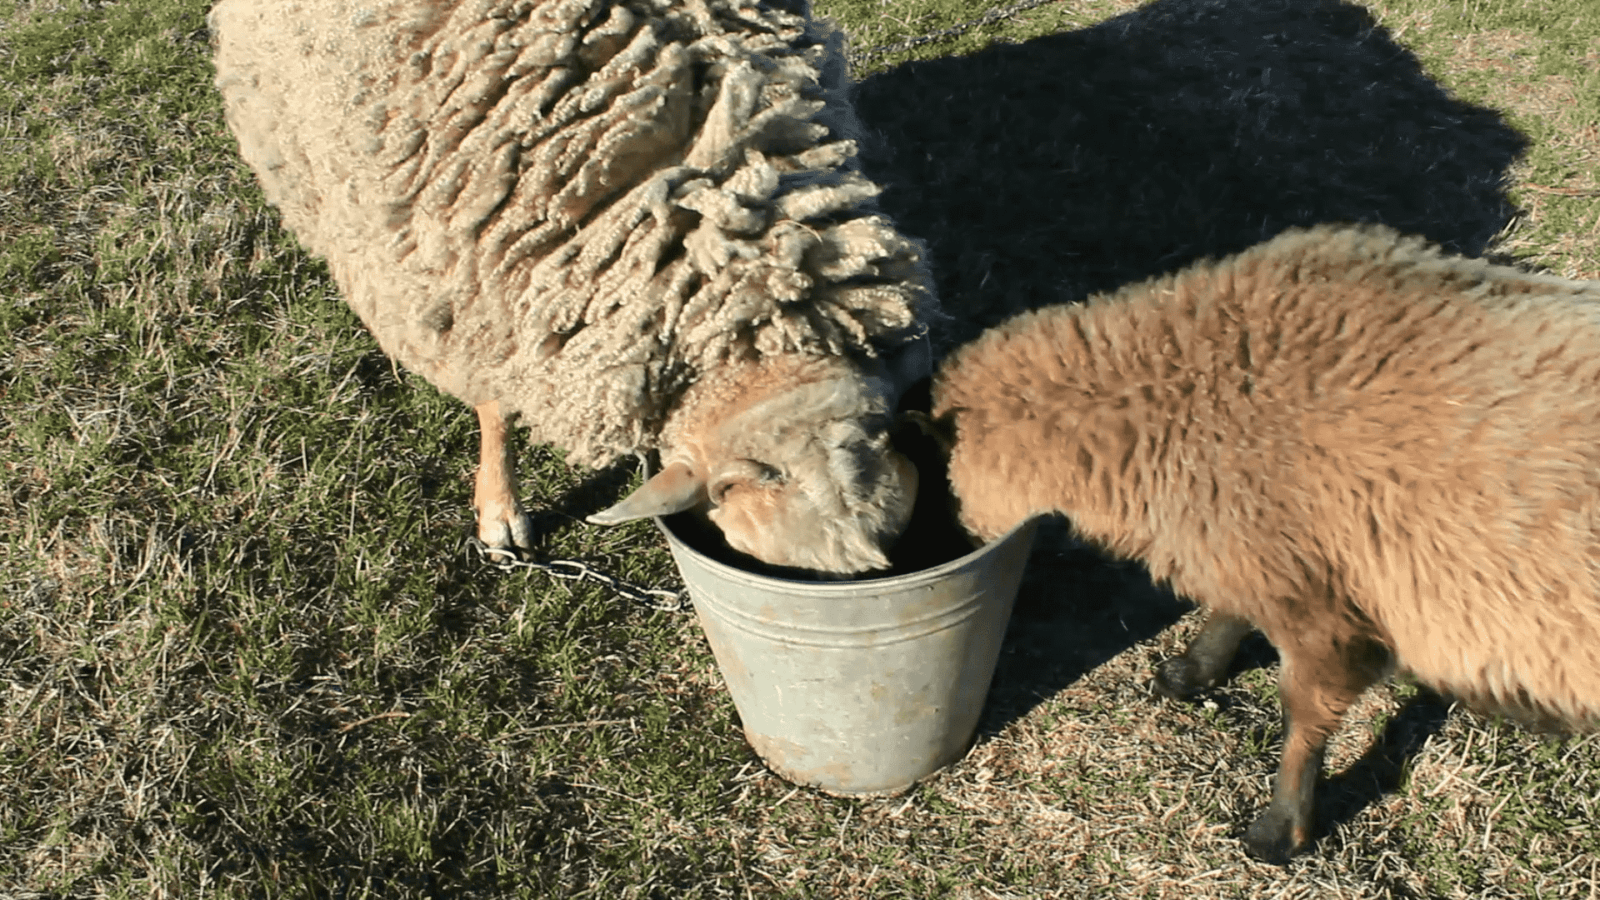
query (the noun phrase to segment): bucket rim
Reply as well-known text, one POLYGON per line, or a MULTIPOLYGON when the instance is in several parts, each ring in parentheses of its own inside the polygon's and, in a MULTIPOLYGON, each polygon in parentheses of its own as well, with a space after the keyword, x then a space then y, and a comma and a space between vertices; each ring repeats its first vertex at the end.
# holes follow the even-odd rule
POLYGON ((655 524, 666 537, 674 552, 685 552, 699 565, 728 581, 769 590, 782 589, 790 593, 820 596, 845 596, 856 597, 902 590, 941 580, 957 571, 974 567, 981 558, 992 553, 1037 526, 1040 516, 1030 516, 1019 522, 1001 536, 955 559, 917 571, 883 577, 834 581, 818 581, 769 575, 751 571, 714 558, 693 547, 683 540, 663 517, 653 517, 655 524))

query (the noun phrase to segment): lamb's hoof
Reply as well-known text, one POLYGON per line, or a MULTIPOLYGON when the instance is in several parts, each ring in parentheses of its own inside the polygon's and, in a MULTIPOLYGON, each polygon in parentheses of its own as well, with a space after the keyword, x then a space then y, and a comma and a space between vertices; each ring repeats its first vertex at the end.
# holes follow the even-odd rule
POLYGON ((533 530, 531 518, 519 506, 505 511, 501 514, 480 517, 478 525, 478 538, 489 550, 518 555, 532 551, 533 545, 533 530))
POLYGON ((1305 849, 1309 843, 1308 829, 1295 827, 1291 816, 1270 809, 1249 826, 1243 838, 1247 852, 1254 858, 1273 865, 1285 865, 1296 855, 1305 849))
POLYGON ((1205 679, 1197 664, 1185 656, 1177 656, 1158 664, 1153 681, 1153 686, 1156 692, 1167 698, 1175 700, 1188 700, 1212 686, 1209 680, 1205 679))

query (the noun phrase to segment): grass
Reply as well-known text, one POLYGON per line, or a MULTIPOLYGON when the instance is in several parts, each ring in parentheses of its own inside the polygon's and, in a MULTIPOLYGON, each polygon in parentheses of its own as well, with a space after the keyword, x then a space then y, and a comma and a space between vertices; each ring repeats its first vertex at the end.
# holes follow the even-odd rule
MULTIPOLYGON (((1370 693, 1334 748, 1316 852, 1282 870, 1245 861, 1236 836, 1266 798, 1279 734, 1270 653, 1258 644, 1238 678, 1197 706, 1158 702, 1146 688, 1149 672, 1194 623, 1138 573, 1048 539, 1032 562, 975 749, 958 765, 898 799, 850 801, 796 789, 766 771, 748 747, 693 616, 582 580, 488 566, 466 547, 475 435, 470 412, 389 363, 341 303, 325 269, 282 231, 237 157, 211 88, 203 1, 0 0, 0 713, 0 895, 16 897, 1590 897, 1600 882, 1600 747, 1592 737, 1553 743, 1455 711, 1403 682, 1370 693)), ((930 244, 957 338, 1010 309, 1088 292, 1251 242, 1287 224, 1331 218, 1378 220, 1573 277, 1600 277, 1600 15, 1582 0, 1373 0, 1369 22, 1348 4, 1178 0, 1058 0, 896 52, 862 56, 860 100, 887 209, 930 244)), ((645 588, 679 588, 666 548, 648 526, 596 530, 577 521, 624 491, 629 472, 575 472, 548 450, 524 448, 524 489, 547 535, 544 550, 645 588)), ((864 51, 971 22, 1002 3, 824 1, 864 51)))

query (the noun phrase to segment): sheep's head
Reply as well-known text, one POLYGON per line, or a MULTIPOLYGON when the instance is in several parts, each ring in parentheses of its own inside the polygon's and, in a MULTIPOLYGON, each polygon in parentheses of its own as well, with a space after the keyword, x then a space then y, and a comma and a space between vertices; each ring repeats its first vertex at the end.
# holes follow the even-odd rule
POLYGON ((844 359, 781 358, 729 366, 690 388, 662 435, 661 471, 619 504, 589 519, 602 525, 689 510, 705 516, 720 529, 731 547, 769 564, 840 576, 855 575, 889 567, 888 548, 908 524, 916 495, 917 469, 890 445, 894 391, 890 379, 864 373, 844 359))

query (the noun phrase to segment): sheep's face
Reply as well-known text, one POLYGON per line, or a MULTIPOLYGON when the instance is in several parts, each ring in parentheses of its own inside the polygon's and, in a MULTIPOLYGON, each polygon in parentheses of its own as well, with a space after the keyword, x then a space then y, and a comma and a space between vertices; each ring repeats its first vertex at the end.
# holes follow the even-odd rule
POLYGON ((708 484, 706 516, 718 527, 731 547, 772 565, 800 568, 833 575, 856 575, 890 566, 886 551, 908 524, 916 493, 917 471, 907 459, 890 447, 887 415, 866 420, 838 420, 827 424, 816 434, 769 435, 729 433, 719 460, 707 464, 712 476, 708 484))
POLYGON ((842 360, 781 360, 739 367, 713 384, 695 386, 663 435, 662 472, 615 508, 590 519, 605 523, 687 510, 703 515, 721 530, 730 546, 770 565, 797 568, 834 576, 857 575, 889 567, 887 550, 909 522, 917 487, 916 467, 891 447, 893 389, 887 379, 864 375, 842 360))

